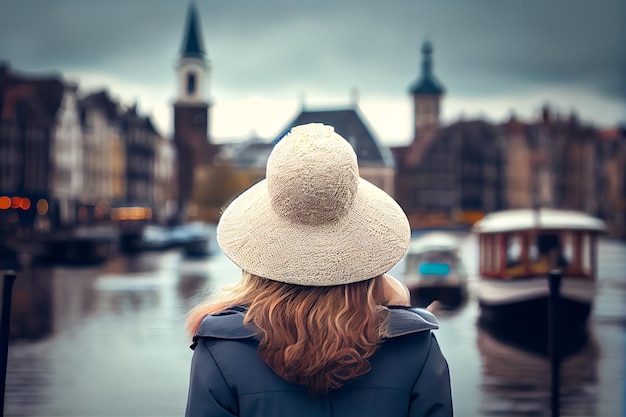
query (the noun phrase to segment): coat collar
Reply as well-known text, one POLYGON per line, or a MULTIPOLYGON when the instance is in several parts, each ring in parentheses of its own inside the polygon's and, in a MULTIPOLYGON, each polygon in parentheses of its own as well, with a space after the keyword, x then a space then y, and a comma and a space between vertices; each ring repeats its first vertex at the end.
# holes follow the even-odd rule
POLYGON ((438 320, 432 313, 424 309, 415 307, 389 306, 390 315, 387 324, 386 339, 429 330, 434 330, 439 328, 438 320))
MULTIPOLYGON (((192 350, 196 346, 200 338, 235 339, 244 339, 253 338, 259 333, 254 325, 245 325, 243 321, 246 310, 245 308, 235 307, 222 312, 206 316, 201 323, 197 332, 193 339, 192 350)), ((392 338, 414 333, 436 329, 439 327, 436 317, 431 313, 424 309, 413 307, 392 306, 388 307, 389 313, 385 338, 392 338)))

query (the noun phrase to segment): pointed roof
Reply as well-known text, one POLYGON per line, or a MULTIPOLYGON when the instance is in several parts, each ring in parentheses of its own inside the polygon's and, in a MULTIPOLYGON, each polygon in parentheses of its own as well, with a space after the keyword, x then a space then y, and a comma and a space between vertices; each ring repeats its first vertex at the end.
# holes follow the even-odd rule
POLYGON ((443 95, 445 89, 438 81, 432 72, 432 56, 433 48, 429 41, 425 41, 422 47, 422 70, 421 77, 411 86, 410 91, 412 95, 443 95))
POLYGON ((188 10, 185 34, 181 50, 181 58, 196 58, 204 60, 205 55, 200 28, 199 20, 195 4, 192 2, 190 5, 188 10))
POLYGON ((379 166, 392 167, 395 165, 392 154, 388 148, 378 142, 365 122, 364 118, 356 108, 347 108, 343 109, 311 110, 313 111, 303 110, 274 140, 275 144, 294 127, 298 125, 313 123, 322 123, 333 126, 336 132, 346 139, 354 148, 360 166, 379 166))
POLYGON ((90 108, 100 109, 108 119, 110 121, 116 121, 119 115, 119 104, 111 98, 107 90, 103 89, 92 93, 80 100, 79 104, 81 109, 81 116, 83 117, 86 110, 90 108))

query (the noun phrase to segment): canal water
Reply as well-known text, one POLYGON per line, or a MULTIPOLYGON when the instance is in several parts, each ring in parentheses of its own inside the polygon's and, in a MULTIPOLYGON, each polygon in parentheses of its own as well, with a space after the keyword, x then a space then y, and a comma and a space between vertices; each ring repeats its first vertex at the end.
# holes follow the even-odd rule
MULTIPOLYGON (((225 286, 239 278, 239 271, 219 252, 204 260, 186 260, 176 250, 116 258, 97 268, 31 267, 20 271, 13 290, 13 306, 4 416, 24 417, 171 417, 184 415, 191 352, 184 328, 185 313, 198 295, 225 286)), ((495 335, 477 325, 478 307, 470 284, 469 299, 456 309, 439 314, 440 329, 435 332, 450 366, 456 416, 478 417, 503 416, 550 416, 550 362, 548 358, 495 335)), ((561 416, 624 417, 625 336, 626 314, 626 244, 604 239, 599 248, 599 286, 587 339, 561 362, 561 416)), ((476 272, 476 243, 473 236, 464 239, 463 256, 470 272, 476 272)), ((400 278, 402 264, 390 272, 400 278)))

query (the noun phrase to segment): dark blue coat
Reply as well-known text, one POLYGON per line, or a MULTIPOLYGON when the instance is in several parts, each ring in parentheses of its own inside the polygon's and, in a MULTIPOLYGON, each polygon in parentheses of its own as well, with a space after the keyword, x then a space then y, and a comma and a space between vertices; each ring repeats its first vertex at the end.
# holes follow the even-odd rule
POLYGON ((311 397, 305 388, 288 382, 277 375, 261 360, 256 351, 258 343, 253 330, 243 325, 243 314, 235 311, 208 316, 204 319, 195 338, 186 416, 191 417, 270 417, 315 417, 374 416, 379 417, 414 416, 447 417, 453 415, 451 392, 448 365, 431 330, 438 328, 437 320, 432 314, 422 309, 392 307, 388 324, 388 336, 370 359, 371 371, 325 396, 311 397))

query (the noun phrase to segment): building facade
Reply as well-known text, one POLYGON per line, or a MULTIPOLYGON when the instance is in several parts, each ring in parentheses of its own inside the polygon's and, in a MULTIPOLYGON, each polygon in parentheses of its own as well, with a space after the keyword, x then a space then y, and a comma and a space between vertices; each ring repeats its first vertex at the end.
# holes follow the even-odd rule
POLYGON ((420 137, 408 147, 392 148, 397 160, 396 184, 398 201, 407 214, 413 228, 427 228, 469 226, 482 217, 487 212, 503 208, 502 181, 503 164, 501 149, 501 139, 496 127, 480 120, 474 121, 460 121, 432 132, 429 137, 420 137))
POLYGON ((83 135, 83 173, 84 191, 82 195, 82 204, 78 214, 79 223, 93 223, 107 220, 108 212, 111 206, 124 201, 125 195, 123 190, 124 167, 122 163, 125 159, 125 151, 120 134, 120 111, 119 104, 112 100, 107 91, 100 91, 88 95, 80 100, 83 135))
POLYGON ((168 223, 176 206, 176 184, 171 183, 176 177, 176 153, 172 141, 161 137, 150 118, 138 114, 135 106, 124 108, 110 97, 107 91, 99 91, 80 98, 78 86, 67 82, 57 74, 34 74, 15 71, 4 64, 0 66, 0 237, 17 237, 32 241, 33 234, 74 230, 77 226, 107 223, 111 224, 111 208, 118 206, 140 206, 155 214, 153 222, 168 223))
POLYGON ((159 136, 150 119, 139 115, 135 106, 131 106, 122 113, 120 123, 120 132, 125 148, 125 185, 126 193, 123 204, 154 209, 155 203, 153 190, 155 185, 154 171, 157 145, 159 136))
POLYGON ((77 86, 65 86, 59 107, 54 117, 54 123, 52 128, 51 145, 52 171, 50 192, 59 209, 60 226, 72 228, 77 222, 77 210, 83 190, 83 158, 82 133, 79 116, 77 86))
POLYGON ((177 194, 177 184, 176 169, 177 165, 176 158, 176 151, 173 141, 164 137, 157 136, 156 140, 154 170, 154 174, 153 201, 155 201, 154 215, 157 222, 163 224, 170 223, 174 218, 176 214, 177 194))
POLYGON ((78 205, 83 186, 82 145, 81 130, 77 100, 77 86, 68 84, 57 75, 24 74, 13 71, 6 64, 0 68, 1 119, 0 124, 0 160, 0 220, 1 228, 11 233, 29 233, 35 230, 46 230, 71 227, 75 224, 78 205))

